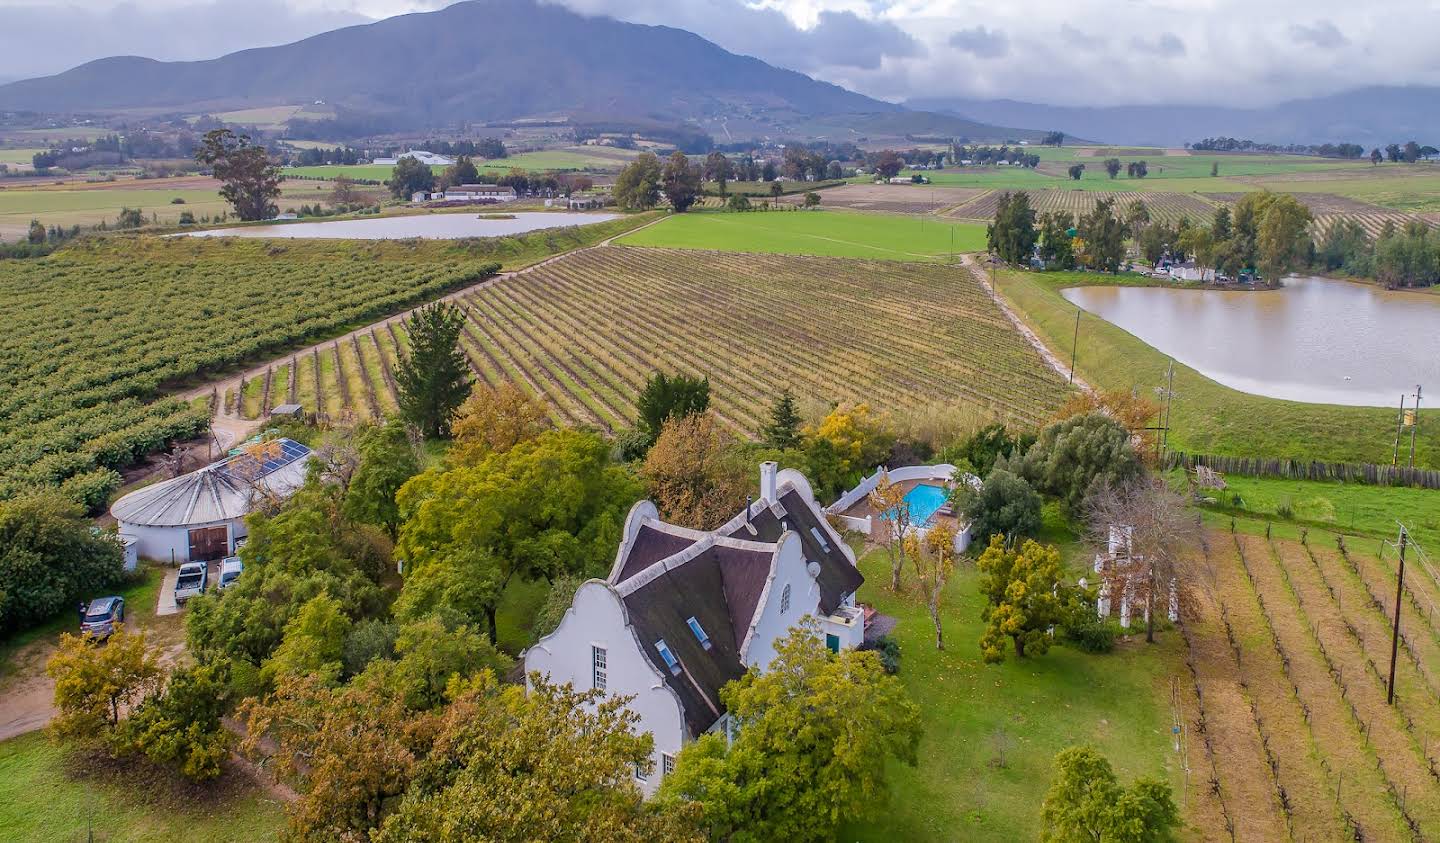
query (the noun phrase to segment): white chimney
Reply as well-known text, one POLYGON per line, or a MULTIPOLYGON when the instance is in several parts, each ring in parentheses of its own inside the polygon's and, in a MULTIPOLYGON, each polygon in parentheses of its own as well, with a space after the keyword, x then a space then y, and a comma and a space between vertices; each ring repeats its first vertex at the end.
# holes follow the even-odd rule
POLYGON ((776 483, 778 464, 774 461, 765 461, 760 464, 760 500, 766 504, 773 504, 777 502, 776 491, 776 483))

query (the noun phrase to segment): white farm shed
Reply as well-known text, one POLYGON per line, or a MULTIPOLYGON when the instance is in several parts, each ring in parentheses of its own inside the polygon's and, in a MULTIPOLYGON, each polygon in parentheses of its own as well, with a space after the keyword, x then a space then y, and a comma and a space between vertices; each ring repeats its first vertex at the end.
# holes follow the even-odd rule
POLYGON ((236 540, 247 535, 244 519, 262 500, 287 497, 303 484, 312 452, 305 445, 283 438, 245 446, 240 453, 190 473, 133 491, 117 500, 110 509, 122 535, 134 537, 138 556, 175 563, 220 559, 233 553, 236 540))

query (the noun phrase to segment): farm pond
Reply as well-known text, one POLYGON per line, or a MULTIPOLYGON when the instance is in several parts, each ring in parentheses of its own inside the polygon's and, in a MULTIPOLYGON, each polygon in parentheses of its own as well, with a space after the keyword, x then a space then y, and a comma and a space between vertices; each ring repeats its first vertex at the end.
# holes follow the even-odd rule
MULTIPOLYGON (((1067 300, 1127 331, 1162 352, 1222 384, 1247 393, 1294 401, 1361 406, 1397 406, 1402 393, 1413 394, 1417 383, 1440 392, 1440 296, 1414 292, 1386 291, 1370 285, 1317 277, 1289 277, 1278 290, 1247 291, 1105 286, 1067 288, 1061 292, 1067 300)), ((1085 342, 1082 321, 1079 342, 1085 342)))
POLYGON ((504 211, 491 211, 485 214, 467 213, 424 214, 313 222, 298 222, 197 231, 183 236, 312 239, 361 239, 365 240, 421 238, 434 239, 453 239, 515 235, 538 230, 603 222, 617 218, 617 213, 519 212, 504 215, 512 218, 492 218, 504 211))

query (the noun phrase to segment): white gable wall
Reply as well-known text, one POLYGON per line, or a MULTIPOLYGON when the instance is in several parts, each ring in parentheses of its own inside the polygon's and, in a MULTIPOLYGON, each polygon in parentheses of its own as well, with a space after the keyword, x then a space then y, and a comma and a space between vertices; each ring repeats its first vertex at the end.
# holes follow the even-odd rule
POLYGON ((765 591, 761 597, 742 652, 743 663, 748 667, 768 668, 776 655, 775 644, 807 615, 819 617, 820 590, 816 578, 809 573, 799 536, 792 532, 786 532, 781 536, 776 562, 765 591), (788 611, 780 612, 784 590, 788 586, 791 590, 788 611))
POLYGON ((662 768, 662 753, 677 756, 684 742, 685 730, 680 701, 643 653, 628 623, 626 610, 617 593, 602 580, 591 580, 581 585, 558 628, 526 651, 524 658, 526 672, 537 671, 556 684, 571 683, 578 691, 593 688, 592 647, 598 646, 606 649, 606 693, 634 696, 628 707, 640 717, 637 733, 650 732, 654 738, 653 767, 646 781, 637 783, 645 793, 652 794, 659 786, 662 768))

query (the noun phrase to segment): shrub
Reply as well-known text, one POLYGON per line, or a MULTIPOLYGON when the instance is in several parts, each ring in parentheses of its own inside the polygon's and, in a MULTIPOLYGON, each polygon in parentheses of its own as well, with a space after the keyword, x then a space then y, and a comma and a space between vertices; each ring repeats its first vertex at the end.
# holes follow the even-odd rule
POLYGON ((877 652, 882 667, 888 675, 895 675, 899 673, 901 660, 901 649, 898 641, 889 635, 883 635, 875 639, 863 642, 857 649, 864 651, 868 650, 877 652))
POLYGON ((1090 607, 1085 607, 1064 629, 1064 634, 1067 641, 1073 644, 1076 648, 1088 653, 1109 653, 1113 648, 1117 633, 1113 624, 1099 618, 1090 607))
POLYGON ((1003 468, 995 468, 978 491, 966 483, 959 484, 955 498, 956 506, 971 520, 973 541, 986 544, 994 534, 1013 537, 1033 535, 1041 527, 1041 498, 1024 479, 1003 468))

